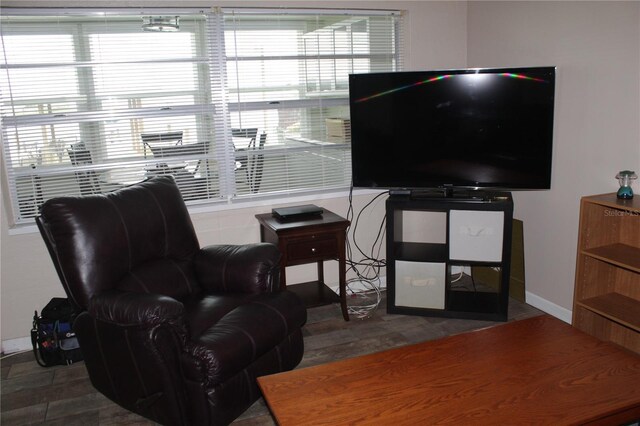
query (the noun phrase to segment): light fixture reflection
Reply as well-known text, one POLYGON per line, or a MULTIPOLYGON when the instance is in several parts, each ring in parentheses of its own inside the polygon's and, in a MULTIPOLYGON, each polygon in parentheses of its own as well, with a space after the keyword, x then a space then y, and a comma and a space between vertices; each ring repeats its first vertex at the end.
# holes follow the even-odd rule
POLYGON ((465 78, 474 84, 479 84, 486 80, 490 77, 490 74, 482 73, 474 73, 472 74, 464 74, 460 76, 464 78, 465 78))
POLYGON ((174 32, 179 31, 179 16, 144 16, 143 19, 143 23, 142 27, 143 31, 156 32, 174 32))

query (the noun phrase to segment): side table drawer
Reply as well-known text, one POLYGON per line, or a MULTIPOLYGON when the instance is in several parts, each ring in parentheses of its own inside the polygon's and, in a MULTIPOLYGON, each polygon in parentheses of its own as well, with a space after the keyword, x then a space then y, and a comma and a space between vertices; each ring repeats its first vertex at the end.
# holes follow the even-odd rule
POLYGON ((311 260, 325 258, 333 258, 337 257, 337 241, 334 235, 324 235, 314 239, 295 242, 290 242, 287 246, 287 256, 290 261, 311 260))

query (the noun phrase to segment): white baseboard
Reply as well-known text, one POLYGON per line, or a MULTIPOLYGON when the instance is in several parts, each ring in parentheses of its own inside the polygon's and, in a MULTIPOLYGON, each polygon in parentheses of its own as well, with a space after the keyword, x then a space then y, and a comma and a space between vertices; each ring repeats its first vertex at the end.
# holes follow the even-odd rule
POLYGON ((553 303, 541 297, 527 291, 525 291, 525 297, 526 303, 551 315, 571 325, 572 319, 572 311, 560 306, 553 303))
POLYGON ((4 340, 1 343, 1 351, 4 355, 8 354, 30 350, 32 349, 31 337, 23 337, 19 338, 4 340))
MULTIPOLYGON (((571 325, 572 317, 572 311, 555 304, 530 292, 525 291, 526 303, 539 309, 571 325)), ((24 351, 31 350, 32 346, 30 337, 24 337, 20 338, 4 340, 1 343, 1 350, 4 355, 24 351)), ((353 290, 357 291, 367 289, 362 283, 353 282, 350 285, 353 290)), ((380 290, 386 289, 386 277, 380 277, 380 290)), ((338 294, 338 286, 331 286, 329 287, 338 294)))
MULTIPOLYGON (((525 293, 526 303, 569 324, 572 322, 572 311, 558 305, 530 292, 526 291, 525 293)), ((351 289, 355 291, 365 290, 369 289, 364 284, 357 282, 352 282, 350 285, 351 289)), ((386 277, 384 276, 380 278, 380 289, 382 290, 386 289, 386 277)), ((338 294, 338 285, 331 285, 330 288, 338 294)))
MULTIPOLYGON (((32 349, 31 337, 15 338, 1 341, 1 352, 6 355, 13 353, 25 351, 32 349)), ((359 282, 353 282, 348 285, 354 291, 362 291, 371 289, 364 284, 359 282)), ((384 290, 386 287, 386 277, 382 276, 380 279, 379 286, 380 290, 384 290)), ((337 294, 339 294, 337 282, 335 285, 331 284, 328 286, 337 294)))

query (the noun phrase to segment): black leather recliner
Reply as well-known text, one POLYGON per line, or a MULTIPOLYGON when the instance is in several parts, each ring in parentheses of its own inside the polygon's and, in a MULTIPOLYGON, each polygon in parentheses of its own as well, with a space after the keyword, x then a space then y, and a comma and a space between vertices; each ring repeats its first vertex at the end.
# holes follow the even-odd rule
POLYGON ((302 326, 306 323, 306 308, 294 293, 279 290, 278 264, 280 255, 276 247, 265 243, 238 246, 222 245, 200 248, 188 211, 172 176, 162 176, 103 195, 55 198, 45 202, 36 221, 48 248, 65 291, 80 312, 74 324, 91 382, 102 393, 121 406, 161 424, 182 425, 213 425, 230 423, 260 397, 255 377, 293 369, 303 356, 302 326))

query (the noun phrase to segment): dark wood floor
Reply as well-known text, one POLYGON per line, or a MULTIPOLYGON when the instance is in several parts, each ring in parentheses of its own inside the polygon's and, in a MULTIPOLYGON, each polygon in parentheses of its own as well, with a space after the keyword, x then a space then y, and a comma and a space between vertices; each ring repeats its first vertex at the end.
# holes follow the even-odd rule
MULTIPOLYGON (((57 425, 148 425, 152 423, 119 407, 95 391, 89 383, 83 363, 46 369, 37 365, 31 353, 24 353, 3 359, 1 363, 1 422, 3 426, 36 424, 57 425)), ((338 304, 309 309, 309 319, 304 329, 305 339, 305 355, 299 368, 365 354, 500 324, 494 322, 397 315, 387 315, 384 301, 370 318, 343 322, 338 304)), ((262 398, 239 418, 233 425, 275 425, 262 398)), ((537 309, 511 299, 509 309, 509 322, 542 314, 537 309)))

